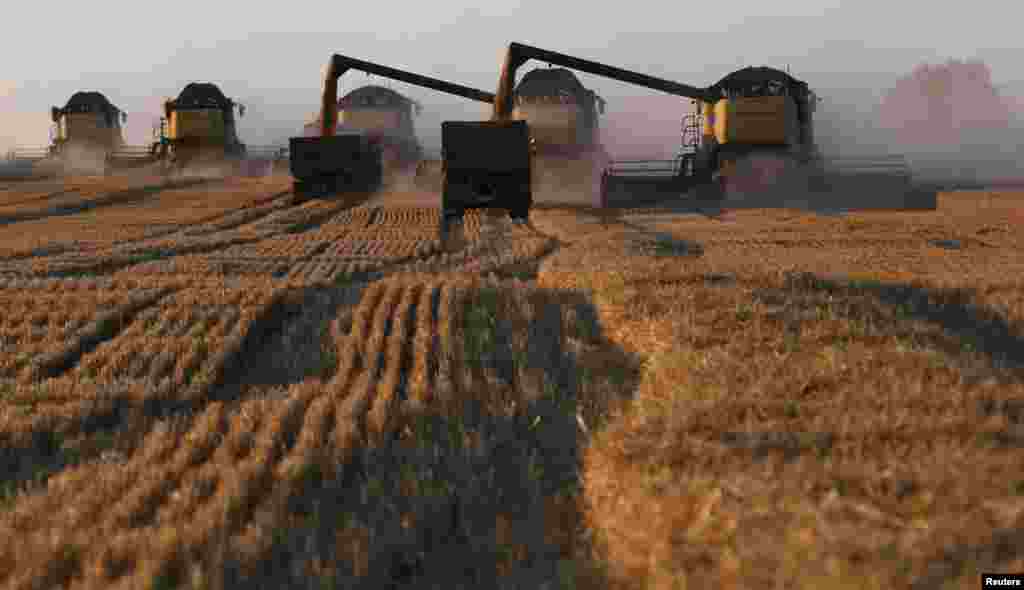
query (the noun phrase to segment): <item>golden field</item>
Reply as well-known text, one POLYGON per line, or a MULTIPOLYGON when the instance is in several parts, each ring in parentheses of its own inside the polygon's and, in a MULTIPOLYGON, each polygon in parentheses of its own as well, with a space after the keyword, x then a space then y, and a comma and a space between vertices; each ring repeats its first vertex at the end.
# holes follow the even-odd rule
POLYGON ((747 209, 711 215, 673 210, 536 209, 530 226, 513 225, 504 215, 470 212, 458 240, 440 240, 437 206, 343 197, 299 203, 290 195, 290 179, 225 179, 170 183, 157 179, 74 179, 0 183, 0 538, 0 588, 340 588, 418 587, 529 588, 975 588, 979 572, 1024 570, 1019 544, 1024 508, 1024 277, 1024 193, 978 191, 940 194, 938 211, 821 214, 781 209, 747 209))

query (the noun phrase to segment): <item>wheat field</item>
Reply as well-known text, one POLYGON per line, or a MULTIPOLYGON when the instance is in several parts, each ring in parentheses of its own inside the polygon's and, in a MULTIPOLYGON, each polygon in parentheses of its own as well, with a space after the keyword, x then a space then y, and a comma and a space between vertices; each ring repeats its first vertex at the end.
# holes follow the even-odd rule
POLYGON ((1024 497, 1019 425, 1024 361, 1024 195, 1006 192, 946 193, 934 212, 857 212, 832 216, 790 210, 748 209, 711 216, 681 211, 544 208, 524 227, 500 212, 469 212, 457 237, 442 240, 437 207, 346 196, 298 202, 285 179, 208 179, 191 183, 138 179, 73 178, 4 184, 0 196, 0 539, 0 588, 683 588, 860 588, 975 587, 978 572, 1024 570, 1020 544, 1024 497))

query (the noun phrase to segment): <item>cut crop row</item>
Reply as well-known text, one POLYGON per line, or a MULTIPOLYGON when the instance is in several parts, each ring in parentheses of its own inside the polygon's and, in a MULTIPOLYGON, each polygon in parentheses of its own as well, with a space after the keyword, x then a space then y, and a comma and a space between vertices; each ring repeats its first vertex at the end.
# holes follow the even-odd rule
POLYGON ((418 207, 387 207, 381 209, 374 226, 412 227, 421 226, 437 226, 440 222, 440 213, 436 208, 418 207))
POLYGON ((285 274, 285 279, 290 283, 310 284, 315 283, 333 283, 344 279, 349 276, 371 272, 381 267, 381 261, 355 261, 318 257, 313 260, 295 265, 285 274))
POLYGON ((119 337, 103 343, 94 350, 83 355, 77 366, 56 378, 21 384, 9 395, 0 427, 6 449, 29 448, 37 441, 53 436, 66 437, 114 426, 127 415, 157 416, 166 411, 201 406, 210 385, 220 379, 228 362, 236 356, 255 325, 266 320, 283 296, 282 292, 264 291, 260 304, 233 308, 222 306, 174 311, 174 304, 189 300, 188 296, 166 303, 160 315, 148 313, 136 318, 119 337), (30 412, 18 411, 30 407, 30 412))
POLYGON ((100 488, 88 485, 88 478, 80 469, 64 475, 51 487, 75 500, 76 510, 59 510, 61 504, 55 497, 35 498, 17 507, 22 517, 4 522, 26 540, 22 547, 3 555, 3 560, 25 574, 14 584, 44 581, 60 584, 73 574, 87 587, 131 587, 141 579, 154 580, 181 561, 202 562, 202 551, 221 534, 241 531, 251 517, 251 509, 265 497, 274 482, 275 465, 301 435, 300 427, 310 428, 318 419, 323 429, 327 417, 306 410, 325 390, 315 383, 293 388, 285 400, 266 399, 244 402, 231 417, 219 403, 212 403, 186 434, 175 436, 183 442, 174 453, 164 430, 154 431, 125 466, 115 469, 98 468, 106 484, 100 488), (69 559, 67 548, 82 548, 81 553, 69 559))
POLYGON ((250 244, 233 246, 216 253, 217 258, 249 258, 266 257, 300 259, 307 258, 317 253, 325 248, 328 243, 315 234, 291 234, 273 237, 250 244))
POLYGON ((340 199, 315 200, 309 201, 299 206, 276 213, 255 224, 256 229, 265 231, 278 232, 284 231, 291 232, 301 231, 309 227, 321 224, 341 212, 354 206, 351 199, 339 198, 340 199))
POLYGON ((331 243, 323 252, 322 256, 336 257, 363 258, 377 258, 388 261, 395 261, 412 257, 427 257, 439 251, 441 247, 439 240, 421 241, 402 241, 382 239, 346 239, 331 243))
POLYGON ((291 388, 284 400, 264 399, 242 403, 234 414, 215 401, 193 420, 187 432, 166 428, 154 429, 125 465, 74 469, 55 478, 46 494, 27 498, 0 518, 0 534, 20 540, 0 552, 0 583, 13 588, 65 585, 73 579, 80 588, 135 588, 170 579, 214 580, 230 558, 236 576, 259 578, 259 568, 273 558, 278 527, 288 526, 291 506, 314 490, 317 482, 342 476, 365 441, 373 445, 395 428, 396 410, 408 394, 421 401, 430 400, 431 383, 447 389, 432 373, 452 374, 451 358, 455 350, 441 351, 434 347, 457 345, 450 312, 456 296, 451 288, 397 281, 371 284, 351 319, 351 332, 334 325, 338 367, 329 383, 313 381, 291 388))
POLYGON ((319 227, 317 231, 326 232, 337 232, 356 231, 368 227, 371 221, 376 215, 377 208, 373 207, 358 206, 352 208, 346 209, 336 214, 330 218, 319 227))
POLYGON ((0 306, 6 311, 0 319, 0 348, 6 353, 0 357, 0 376, 12 378, 20 371, 38 363, 43 355, 62 356, 67 349, 74 349, 87 334, 108 330, 107 323, 154 300, 155 294, 167 292, 154 284, 115 282, 58 281, 53 280, 35 283, 8 281, 0 291, 0 306))
POLYGON ((42 308, 31 308, 22 316, 26 321, 17 326, 9 319, 0 333, 5 349, 12 349, 13 353, 0 361, 0 377, 18 377, 20 381, 29 382, 42 375, 61 370, 62 365, 72 361, 88 347, 115 334, 121 323, 168 293, 170 288, 154 289, 110 294, 108 301, 90 302, 88 298, 52 297, 53 301, 42 308), (75 309, 84 310, 74 314, 75 309))
POLYGON ((379 420, 370 419, 372 433, 387 420, 388 409, 397 400, 402 351, 408 338, 418 291, 397 284, 371 287, 355 314, 352 337, 339 344, 339 367, 334 379, 324 385, 314 382, 292 388, 287 400, 274 406, 281 417, 264 422, 241 458, 225 452, 218 465, 203 466, 195 471, 209 473, 202 486, 187 486, 192 478, 185 476, 179 490, 215 490, 212 494, 183 493, 180 503, 163 502, 151 527, 137 528, 119 535, 112 531, 109 538, 120 539, 109 549, 98 553, 132 572, 125 576, 88 576, 86 587, 106 585, 129 588, 153 579, 175 578, 190 572, 213 573, 219 565, 211 559, 216 553, 210 550, 227 540, 228 549, 238 554, 241 568, 251 572, 273 549, 273 532, 253 521, 258 514, 259 521, 272 523, 289 505, 289 501, 299 498, 315 478, 337 476, 338 467, 347 464, 358 447, 364 415, 379 416, 379 420), (210 479, 220 479, 217 487, 209 483, 210 479))
POLYGON ((367 228, 351 232, 344 237, 350 240, 386 240, 409 241, 433 241, 438 239, 440 234, 438 225, 426 227, 409 227, 405 229, 377 225, 373 225, 367 228))
POLYGON ((207 277, 223 280, 246 277, 267 278, 271 276, 278 276, 289 269, 293 265, 288 261, 279 261, 271 259, 255 260, 221 259, 215 256, 197 254, 152 261, 136 265, 122 271, 123 274, 177 277, 207 277))
POLYGON ((0 232, 0 259, 14 259, 20 257, 81 251, 82 242, 92 242, 101 249, 110 249, 124 243, 138 243, 143 251, 161 247, 150 242, 161 242, 162 237, 186 229, 195 234, 218 231, 246 223, 287 205, 281 191, 269 186, 266 193, 230 193, 224 196, 214 187, 193 188, 189 187, 158 193, 155 199, 139 205, 107 207, 102 210, 103 224, 97 223, 95 212, 89 212, 17 223, 17 232, 4 230, 0 232))

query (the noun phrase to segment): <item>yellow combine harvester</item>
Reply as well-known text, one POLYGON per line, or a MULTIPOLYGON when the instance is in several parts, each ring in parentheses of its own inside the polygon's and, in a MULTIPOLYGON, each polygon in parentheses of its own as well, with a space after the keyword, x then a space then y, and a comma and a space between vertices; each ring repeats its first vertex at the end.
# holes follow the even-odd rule
POLYGON ((819 160, 813 134, 813 114, 819 100, 807 84, 780 70, 767 67, 748 67, 729 74, 696 96, 690 96, 694 109, 683 121, 680 151, 675 161, 637 161, 611 162, 603 178, 602 194, 606 204, 626 192, 626 200, 634 193, 678 193, 692 186, 716 182, 709 193, 725 196, 759 186, 774 185, 784 179, 792 180, 794 166, 807 166, 819 160))
POLYGON ((73 94, 63 107, 51 107, 51 118, 54 124, 51 134, 51 144, 45 148, 13 150, 11 159, 39 164, 43 168, 56 168, 63 172, 97 174, 105 174, 114 167, 137 165, 152 162, 152 157, 146 146, 126 146, 121 126, 127 119, 127 115, 109 101, 105 95, 97 91, 80 91, 73 94))
POLYGON ((49 155, 59 158, 75 157, 85 159, 96 159, 98 167, 103 167, 110 154, 123 146, 122 124, 128 117, 108 100, 102 93, 94 91, 82 91, 74 93, 63 107, 51 107, 51 116, 55 127, 49 155))
POLYGON ((164 116, 156 133, 158 137, 152 148, 152 154, 163 162, 167 171, 181 171, 191 165, 207 165, 236 167, 246 155, 246 146, 238 139, 235 114, 237 108, 239 116, 244 116, 245 107, 225 96, 215 84, 206 82, 195 82, 187 84, 177 98, 164 101, 164 116))

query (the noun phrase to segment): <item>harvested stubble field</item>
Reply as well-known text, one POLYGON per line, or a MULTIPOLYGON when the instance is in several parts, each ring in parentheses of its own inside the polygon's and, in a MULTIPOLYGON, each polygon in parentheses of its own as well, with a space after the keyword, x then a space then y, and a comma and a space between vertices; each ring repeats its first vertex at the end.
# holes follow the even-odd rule
POLYGON ((1024 392, 1023 194, 957 193, 942 195, 938 212, 823 215, 784 210, 747 210, 714 216, 641 210, 603 216, 587 210, 537 210, 531 226, 513 225, 504 216, 470 213, 459 239, 440 244, 436 209, 349 200, 294 202, 280 183, 166 187, 138 201, 0 226, 0 243, 31 225, 58 224, 45 249, 8 255, 0 290, 0 469, 0 588, 138 588, 365 587, 806 588, 975 587, 978 572, 1023 570, 1024 485, 1021 422, 1024 392), (65 224, 91 213, 110 234, 83 238, 65 224), (139 210, 137 237, 110 237, 132 222, 122 206, 139 210), (224 199, 196 218, 176 206, 224 199), (166 233, 147 236, 146 220, 166 233))

